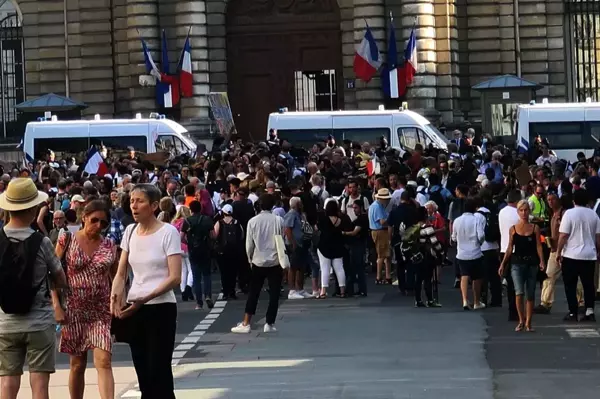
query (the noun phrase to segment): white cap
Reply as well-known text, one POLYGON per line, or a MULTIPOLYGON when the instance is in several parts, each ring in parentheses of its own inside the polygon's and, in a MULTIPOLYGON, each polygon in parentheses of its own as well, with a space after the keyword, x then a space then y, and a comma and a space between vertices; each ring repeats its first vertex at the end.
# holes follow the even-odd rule
POLYGON ((229 204, 227 204, 222 207, 222 211, 224 214, 231 215, 233 211, 233 209, 231 205, 229 204))

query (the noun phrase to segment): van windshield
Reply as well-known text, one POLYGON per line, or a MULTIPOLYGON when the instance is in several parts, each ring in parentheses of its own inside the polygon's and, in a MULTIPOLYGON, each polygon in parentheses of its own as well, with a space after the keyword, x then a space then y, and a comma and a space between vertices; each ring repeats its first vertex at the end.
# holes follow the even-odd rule
POLYGON ((444 136, 436 127, 429 123, 424 125, 424 129, 425 131, 433 136, 437 136, 442 142, 446 144, 450 143, 449 139, 444 136))

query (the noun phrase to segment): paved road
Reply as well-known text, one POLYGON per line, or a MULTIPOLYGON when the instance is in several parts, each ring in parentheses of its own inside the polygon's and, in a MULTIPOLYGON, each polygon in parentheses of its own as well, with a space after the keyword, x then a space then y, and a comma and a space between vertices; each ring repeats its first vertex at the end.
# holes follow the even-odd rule
MULTIPOLYGON (((431 398, 522 399, 576 399, 598 398, 600 393, 600 326, 591 323, 565 324, 562 319, 566 306, 560 286, 557 292, 556 314, 535 316, 536 333, 514 333, 514 322, 506 322, 506 309, 463 312, 458 291, 450 287, 451 276, 447 276, 441 288, 442 309, 414 309, 412 299, 399 296, 391 286, 372 286, 368 298, 289 301, 282 299, 277 324, 279 333, 262 334, 267 299, 265 294, 261 299, 251 335, 233 335, 228 331, 242 317, 245 301, 219 301, 212 312, 194 311, 191 303, 181 303, 174 366, 178 399, 230 399, 311 398, 328 399, 379 398, 426 399, 431 398)), ((114 358, 119 370, 119 398, 139 398, 127 347, 117 345, 114 358)), ((93 384, 86 392, 86 398, 97 398, 93 384)), ((66 367, 65 358, 61 357, 62 366, 66 367)), ((88 379, 93 383, 93 369, 88 379)), ((60 388, 65 392, 66 380, 60 388)))

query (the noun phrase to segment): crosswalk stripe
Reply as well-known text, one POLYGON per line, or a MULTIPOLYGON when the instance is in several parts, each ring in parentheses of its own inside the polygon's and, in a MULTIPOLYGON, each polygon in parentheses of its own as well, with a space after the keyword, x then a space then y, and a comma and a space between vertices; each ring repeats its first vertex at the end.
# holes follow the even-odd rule
POLYGON ((567 328, 566 331, 572 339, 573 338, 600 338, 600 333, 595 329, 591 329, 571 328, 567 328))

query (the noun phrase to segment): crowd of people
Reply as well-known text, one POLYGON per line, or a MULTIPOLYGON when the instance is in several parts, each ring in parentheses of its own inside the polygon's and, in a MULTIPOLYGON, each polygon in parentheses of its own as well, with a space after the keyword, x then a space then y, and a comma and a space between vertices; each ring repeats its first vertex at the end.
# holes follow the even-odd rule
POLYGON ((552 312, 556 282, 562 272, 569 309, 565 321, 594 321, 598 250, 600 246, 600 155, 588 160, 582 153, 574 165, 557 159, 542 139, 526 154, 497 144, 487 135, 475 142, 474 131, 456 132, 447 152, 417 144, 413 151, 403 152, 389 147, 384 137, 377 143, 335 142, 332 136, 308 149, 297 148, 271 131, 268 142, 216 141, 210 153, 175 157, 162 167, 141 160, 134 151, 122 157, 106 156, 107 173, 104 177, 86 173, 74 162, 57 161, 54 153, 27 168, 4 170, 0 179, 0 359, 0 397, 16 399, 25 360, 29 365, 34 398, 47 398, 49 376, 55 369, 55 337, 61 335, 57 350, 70 355, 70 398, 83 399, 88 351, 92 351, 102 399, 115 397, 111 360, 112 340, 129 343, 143 398, 174 398, 171 360, 175 339, 178 301, 193 301, 196 311, 212 307, 219 296, 212 286, 212 275, 219 270, 221 298, 234 301, 243 295, 246 301, 244 319, 230 331, 248 333, 266 279, 269 299, 264 332, 274 332, 280 296, 293 300, 363 297, 368 295, 367 275, 373 273, 375 285, 385 285, 412 299, 417 308, 441 307, 437 288, 444 268, 454 275, 464 311, 503 306, 503 284, 506 288, 509 319, 517 322, 516 331, 533 331, 532 314, 552 312), (540 283, 543 291, 537 308, 535 289, 540 283))

